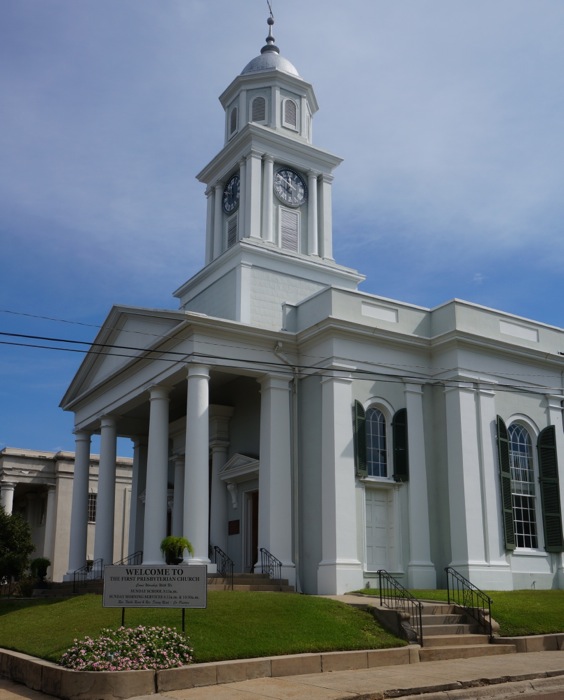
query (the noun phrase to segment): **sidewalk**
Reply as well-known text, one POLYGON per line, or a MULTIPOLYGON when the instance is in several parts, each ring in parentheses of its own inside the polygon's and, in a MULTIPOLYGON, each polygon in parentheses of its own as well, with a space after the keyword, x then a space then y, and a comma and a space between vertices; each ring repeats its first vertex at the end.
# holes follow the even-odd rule
MULTIPOLYGON (((542 697, 543 692, 557 693, 556 697, 564 697, 564 651, 552 651, 410 664, 349 671, 339 671, 317 674, 258 679, 192 689, 167 691, 156 695, 139 696, 130 700, 302 700, 381 700, 385 698, 402 698, 408 700, 470 700, 477 698, 531 698, 542 697)), ((5 679, 0 679, 0 700, 46 700, 51 697, 5 679)))
MULTIPOLYGON (((469 700, 473 698, 485 698, 536 697, 543 691, 559 692, 564 699, 564 652, 558 651, 441 661, 349 671, 259 679, 221 685, 165 692, 158 696, 164 700, 294 700, 306 698, 310 700, 380 700, 384 698, 397 698, 427 700, 469 700)), ((152 696, 144 696, 134 700, 149 700, 152 696)))

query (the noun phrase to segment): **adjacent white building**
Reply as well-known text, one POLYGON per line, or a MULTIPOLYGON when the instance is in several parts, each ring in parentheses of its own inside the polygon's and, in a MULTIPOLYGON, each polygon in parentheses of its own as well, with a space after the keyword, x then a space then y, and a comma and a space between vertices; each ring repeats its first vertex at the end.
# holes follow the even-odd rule
MULTIPOLYGON (((70 533, 70 523, 75 457, 74 453, 65 451, 53 452, 13 448, 5 448, 0 451, 0 504, 8 514, 17 513, 29 524, 35 549, 30 558, 45 557, 52 563, 47 572, 48 578, 54 581, 62 581, 68 569, 70 533)), ((129 516, 131 489, 132 459, 119 457, 116 462, 114 533, 112 561, 118 561, 128 555, 129 516)), ((86 531, 86 545, 81 566, 93 560, 98 482, 98 456, 93 454, 89 457, 84 524, 86 531)))
POLYGON ((312 125, 318 106, 313 88, 277 49, 270 29, 266 44, 219 97, 225 113, 225 145, 197 177, 207 187, 206 266, 174 292, 180 307, 174 310, 114 306, 63 399, 62 408, 74 412, 77 445, 68 572, 84 564, 88 550, 86 533, 90 435, 101 433, 94 559, 115 560, 116 506, 116 437, 130 436, 134 449, 129 550, 142 550, 144 563, 161 563, 160 541, 168 533, 187 535, 196 550, 191 562, 207 564, 216 545, 234 559, 236 571, 253 571, 263 547, 281 561, 285 577, 306 593, 338 593, 362 587, 383 567, 414 589, 444 585, 444 566, 452 565, 482 589, 564 587, 561 511, 564 483, 558 480, 557 454, 564 463, 563 401, 564 330, 455 299, 431 310, 359 292, 362 275, 334 261, 331 194, 334 172, 342 159, 313 144, 312 125))

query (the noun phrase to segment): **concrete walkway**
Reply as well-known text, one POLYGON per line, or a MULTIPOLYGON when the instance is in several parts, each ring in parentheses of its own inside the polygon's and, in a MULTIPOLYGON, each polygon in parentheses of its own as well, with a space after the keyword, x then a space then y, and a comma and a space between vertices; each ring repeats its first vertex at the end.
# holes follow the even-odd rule
MULTIPOLYGON (((407 700, 468 700, 476 698, 542 698, 543 693, 551 693, 559 698, 564 698, 564 651, 552 651, 412 664, 348 671, 342 671, 275 678, 264 678, 192 689, 167 691, 157 695, 138 696, 135 700, 298 700, 378 700, 401 697, 407 700)), ((0 700, 47 700, 48 696, 5 679, 0 679, 0 700)))
MULTIPOLYGON (((351 671, 257 679, 223 685, 172 691, 160 694, 161 699, 188 700, 293 700, 306 698, 310 700, 380 700, 384 698, 417 697, 421 700, 441 700, 481 698, 508 698, 516 696, 533 698, 541 692, 560 692, 564 699, 564 652, 559 651, 442 661, 351 671)), ((135 700, 149 700, 149 695, 135 700)))

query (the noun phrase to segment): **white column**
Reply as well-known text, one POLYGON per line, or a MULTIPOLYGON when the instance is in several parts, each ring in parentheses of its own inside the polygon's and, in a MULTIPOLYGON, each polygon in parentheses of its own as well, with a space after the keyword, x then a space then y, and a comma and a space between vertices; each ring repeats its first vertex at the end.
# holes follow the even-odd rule
POLYGON ((483 528, 484 515, 480 466, 481 455, 477 419, 477 399, 474 385, 461 383, 457 386, 445 389, 446 409, 446 423, 449 507, 450 511, 451 565, 476 585, 483 588, 482 581, 478 579, 478 572, 483 573, 485 565, 485 536, 483 528))
POLYGON ((423 416, 423 395, 422 386, 415 384, 406 384, 405 389, 405 394, 408 424, 409 482, 408 486, 409 506, 409 532, 410 558, 408 566, 408 579, 410 588, 419 589, 434 589, 437 583, 435 568, 431 560, 429 509, 426 460, 425 453, 425 438, 423 416))
POLYGON ((45 524, 43 548, 43 556, 49 559, 52 565, 51 572, 52 574, 54 565, 54 549, 55 535, 56 513, 56 487, 53 485, 49 485, 47 489, 45 524))
POLYGON ((289 580, 292 586, 295 582, 295 566, 292 554, 292 445, 291 418, 291 391, 290 380, 288 376, 267 375, 260 380, 261 389, 260 436, 259 503, 259 548, 264 547, 274 556, 282 562, 282 575, 289 580))
POLYGON ((117 439, 116 419, 110 416, 106 416, 101 419, 100 461, 99 465, 98 492, 96 510, 95 542, 94 547, 94 560, 103 559, 104 565, 113 563, 114 539, 115 495, 115 486, 117 439))
POLYGON ((223 551, 227 552, 227 486, 220 478, 220 473, 227 460, 229 444, 229 423, 233 413, 233 408, 226 406, 210 406, 210 444, 212 455, 212 466, 210 512, 210 543, 220 547, 223 551))
POLYGON ((223 238, 223 224, 222 201, 223 184, 219 183, 215 186, 213 197, 214 202, 213 231, 213 258, 218 257, 223 250, 224 243, 223 238))
POLYGON ((340 594, 361 588, 363 584, 363 573, 357 550, 357 529, 353 435, 353 427, 351 415, 352 399, 352 378, 344 372, 352 368, 343 368, 342 372, 330 372, 322 381, 321 412, 322 433, 321 438, 321 512, 322 559, 318 566, 318 594, 340 594))
POLYGON ((246 172, 247 186, 245 202, 246 202, 246 213, 244 237, 261 238, 261 198, 262 188, 261 184, 262 176, 262 155, 255 151, 252 151, 247 158, 247 165, 246 172))
POLYGON ((5 510, 6 514, 11 515, 13 510, 13 506, 14 494, 16 484, 9 482, 1 482, 0 500, 0 504, 5 510))
POLYGON ((206 233, 206 241, 205 262, 207 266, 213 259, 219 255, 221 251, 216 248, 215 243, 214 216, 214 212, 215 192, 214 188, 211 187, 206 190, 207 204, 206 233))
POLYGON ((265 241, 270 242, 274 242, 273 199, 273 194, 274 162, 273 157, 269 155, 264 155, 263 188, 262 231, 262 236, 265 241))
MULTIPOLYGON (((564 434, 562 408, 563 404, 564 396, 558 395, 547 395, 548 416, 549 424, 555 425, 556 444, 559 478, 560 501, 561 511, 564 511, 564 434)), ((564 588, 564 554, 553 554, 550 556, 555 557, 557 564, 557 584, 559 588, 564 588)))
POLYGON ((184 508, 184 536, 190 540, 194 549, 194 557, 184 560, 188 563, 197 564, 210 564, 208 552, 209 544, 209 377, 209 368, 199 365, 192 365, 188 371, 187 414, 186 419, 186 462, 184 508))
POLYGON ((145 489, 146 477, 146 469, 147 445, 145 437, 137 437, 132 439, 133 445, 133 461, 129 526, 128 547, 130 555, 142 549, 143 543, 142 533, 143 511, 140 498, 141 494, 145 489))
POLYGON ((91 439, 90 433, 78 430, 75 434, 75 460, 72 493, 69 556, 68 572, 66 578, 72 578, 72 573, 86 564, 87 548, 88 506, 89 473, 90 461, 91 439))
POLYGON ((319 194, 320 201, 319 202, 319 253, 322 258, 326 259, 333 260, 332 247, 332 185, 333 177, 327 174, 323 174, 321 178, 319 194))
POLYGON ((309 171, 308 176, 309 203, 308 206, 308 255, 319 255, 319 238, 318 215, 318 191, 317 180, 318 174, 313 171, 309 171))
POLYGON ((171 529, 171 534, 175 536, 183 536, 184 489, 185 475, 185 455, 176 455, 174 459, 174 490, 172 516, 171 529))
POLYGON ((240 201, 238 219, 238 240, 246 236, 248 211, 249 205, 247 191, 248 193, 247 172, 246 158, 242 158, 239 163, 240 177, 240 201))
POLYGON ((167 532, 168 460, 169 418, 169 389, 161 386, 155 386, 150 389, 150 408, 145 506, 143 558, 143 564, 161 564, 165 561, 160 545, 167 532))

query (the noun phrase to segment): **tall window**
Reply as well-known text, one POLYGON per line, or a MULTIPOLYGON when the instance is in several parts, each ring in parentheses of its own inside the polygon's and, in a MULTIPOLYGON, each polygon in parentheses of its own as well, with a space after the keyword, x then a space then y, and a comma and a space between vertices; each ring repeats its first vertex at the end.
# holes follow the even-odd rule
POLYGON ((88 522, 93 524, 96 520, 96 516, 97 494, 95 493, 88 493, 88 522))
POLYGON ((524 427, 518 424, 512 424, 508 428, 512 502, 515 537, 515 543, 517 547, 530 548, 538 548, 538 543, 536 517, 535 488, 532 442, 528 432, 524 427))
POLYGON ((366 410, 366 450, 368 475, 378 477, 387 477, 387 453, 386 424, 384 415, 378 408, 371 407, 366 410))

